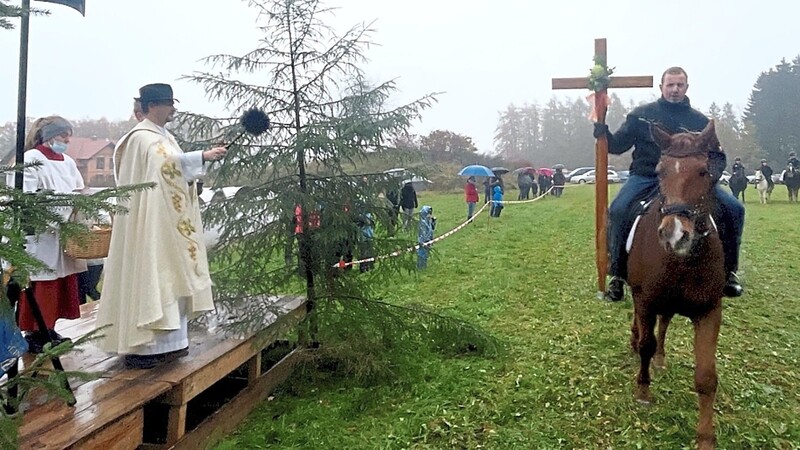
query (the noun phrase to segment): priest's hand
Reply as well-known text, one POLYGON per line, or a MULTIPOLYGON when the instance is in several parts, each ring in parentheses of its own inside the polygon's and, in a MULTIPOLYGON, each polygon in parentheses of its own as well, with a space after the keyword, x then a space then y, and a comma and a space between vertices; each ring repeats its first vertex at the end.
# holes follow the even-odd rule
POLYGON ((217 161, 221 159, 225 156, 227 152, 227 148, 223 147, 215 147, 210 150, 204 151, 202 154, 203 158, 203 162, 213 161, 217 161))

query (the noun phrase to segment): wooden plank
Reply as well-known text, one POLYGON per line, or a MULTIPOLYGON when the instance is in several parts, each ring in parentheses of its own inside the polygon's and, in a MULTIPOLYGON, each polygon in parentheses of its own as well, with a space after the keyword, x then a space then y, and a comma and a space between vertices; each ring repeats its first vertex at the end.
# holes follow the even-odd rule
MULTIPOLYGON (((610 81, 609 88, 622 88, 645 87, 653 87, 653 76, 633 76, 615 77, 611 76, 610 81)), ((589 81, 588 77, 574 77, 570 78, 552 78, 552 89, 589 89, 588 84, 589 81)))
POLYGON ((135 450, 142 444, 144 423, 143 422, 144 413, 141 407, 123 417, 117 421, 112 423, 103 429, 69 448, 69 450, 135 450))
POLYGON ((162 382, 136 383, 118 381, 107 379, 98 379, 85 384, 74 391, 78 401, 75 407, 69 407, 60 400, 53 400, 44 405, 33 408, 25 413, 22 425, 19 430, 22 449, 61 449, 66 448, 135 410, 169 390, 170 385, 162 382))
POLYGON ((568 78, 552 78, 552 89, 588 89, 588 77, 570 77, 568 78))
POLYGON ((207 418, 196 428, 187 434, 171 448, 177 450, 196 450, 210 447, 232 431, 278 386, 290 376, 294 368, 300 360, 300 350, 295 349, 278 362, 260 377, 257 381, 240 392, 232 399, 217 411, 207 418))
POLYGON ((165 397, 165 403, 172 405, 178 405, 186 403, 253 357, 260 349, 254 346, 251 340, 242 340, 236 347, 224 352, 219 351, 221 346, 216 347, 213 352, 206 352, 179 367, 175 367, 170 373, 163 374, 158 379, 168 381, 175 386, 165 397))
POLYGON ((248 385, 253 384, 261 375, 262 352, 260 351, 248 361, 248 385))
MULTIPOLYGON (((186 403, 193 398, 246 362, 267 346, 276 340, 278 336, 268 339, 262 339, 256 336, 252 336, 246 340, 239 340, 229 337, 219 344, 214 346, 206 351, 199 351, 190 348, 190 354, 185 361, 167 368, 159 374, 157 380, 172 383, 176 387, 166 395, 165 404, 176 405, 186 403)), ((282 318, 282 322, 294 326, 305 316, 305 302, 293 304, 294 309, 290 311, 282 318)))
MULTIPOLYGON (((127 434, 134 437, 117 440, 141 442, 142 430, 135 417, 146 402, 167 398, 170 391, 180 392, 172 403, 176 408, 170 418, 173 426, 169 427, 170 439, 179 441, 185 432, 186 402, 249 360, 248 377, 252 386, 261 386, 266 375, 259 377, 261 349, 272 343, 274 339, 261 339, 257 332, 238 339, 229 337, 213 328, 189 333, 193 344, 188 357, 167 365, 149 370, 125 370, 122 357, 106 354, 93 341, 84 345, 81 352, 76 351, 62 357, 65 368, 71 371, 97 372, 101 378, 81 383, 73 381, 78 402, 73 409, 58 401, 46 401, 43 395, 32 393, 27 403, 26 412, 20 431, 22 448, 52 449, 75 448, 115 448, 108 446, 118 442, 106 437, 127 434)), ((280 329, 296 325, 305 315, 305 300, 297 297, 276 298, 275 307, 285 311, 264 324, 264 329, 280 329)), ((65 322, 56 327, 66 336, 77 337, 93 329, 97 304, 82 307, 83 318, 65 322)))
POLYGON ((168 447, 176 442, 184 436, 186 427, 187 404, 183 404, 176 406, 169 407, 168 417, 166 443, 168 447))

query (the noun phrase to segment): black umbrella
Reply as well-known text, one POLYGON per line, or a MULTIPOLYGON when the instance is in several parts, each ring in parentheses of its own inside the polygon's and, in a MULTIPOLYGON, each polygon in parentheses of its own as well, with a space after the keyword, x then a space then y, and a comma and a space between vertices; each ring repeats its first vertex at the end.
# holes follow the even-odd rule
POLYGON ((490 170, 496 175, 501 175, 506 174, 510 172, 510 170, 504 167, 494 167, 490 170))

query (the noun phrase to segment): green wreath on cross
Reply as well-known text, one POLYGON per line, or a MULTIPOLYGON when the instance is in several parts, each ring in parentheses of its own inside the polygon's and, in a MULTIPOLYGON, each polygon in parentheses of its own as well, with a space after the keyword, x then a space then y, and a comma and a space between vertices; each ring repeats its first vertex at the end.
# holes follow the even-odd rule
POLYGON ((610 77, 613 73, 614 69, 608 67, 605 60, 599 56, 595 56, 593 60, 595 64, 590 71, 590 75, 588 81, 588 88, 595 92, 599 92, 608 88, 610 83, 610 77))

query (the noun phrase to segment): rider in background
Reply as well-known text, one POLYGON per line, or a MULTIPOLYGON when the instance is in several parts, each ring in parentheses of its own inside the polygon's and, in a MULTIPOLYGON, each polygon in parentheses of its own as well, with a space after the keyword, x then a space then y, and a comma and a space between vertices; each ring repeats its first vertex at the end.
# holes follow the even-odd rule
POLYGON ((761 159, 761 163, 760 170, 762 175, 766 180, 768 184, 768 192, 772 191, 774 187, 774 183, 772 179, 773 174, 773 170, 768 164, 766 159, 761 159))
POLYGON ((740 157, 736 157, 734 161, 734 163, 732 167, 732 173, 735 174, 739 173, 740 170, 744 175, 745 168, 741 162, 741 158, 740 157))
POLYGON ((787 162, 787 166, 792 166, 796 169, 800 169, 800 160, 798 159, 795 151, 791 151, 789 154, 789 158, 787 162))

